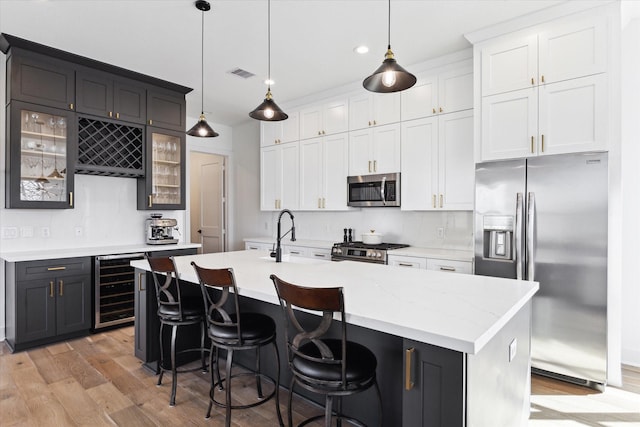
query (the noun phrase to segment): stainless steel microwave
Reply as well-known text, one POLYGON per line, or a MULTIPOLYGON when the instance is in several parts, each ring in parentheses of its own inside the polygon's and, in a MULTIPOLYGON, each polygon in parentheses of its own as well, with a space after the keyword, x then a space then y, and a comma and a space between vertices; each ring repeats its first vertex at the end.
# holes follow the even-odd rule
POLYGON ((382 174, 355 176, 350 176, 347 179, 348 193, 348 206, 357 207, 400 207, 400 173, 390 173, 388 174, 382 174))

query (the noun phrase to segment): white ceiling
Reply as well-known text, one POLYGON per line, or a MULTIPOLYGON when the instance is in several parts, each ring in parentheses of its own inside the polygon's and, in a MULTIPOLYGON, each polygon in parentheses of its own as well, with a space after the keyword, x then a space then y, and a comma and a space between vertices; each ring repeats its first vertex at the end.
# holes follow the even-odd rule
MULTIPOLYGON (((189 116, 196 117, 200 114, 201 59, 201 13, 190 0, 0 0, 0 31, 121 67, 194 88, 187 98, 189 116)), ((271 0, 271 74, 276 83, 272 88, 275 101, 281 105, 305 96, 363 80, 383 61, 387 43, 387 0, 271 0), (369 54, 363 55, 354 54, 353 48, 361 43, 370 47, 369 54)), ((212 10, 205 13, 205 90, 204 109, 210 122, 232 126, 248 119, 248 113, 262 101, 266 88, 263 82, 267 74, 267 0, 210 0, 212 10), (255 73, 255 77, 245 80, 226 73, 236 67, 255 73)), ((562 1, 528 0, 392 0, 391 5, 391 45, 399 63, 411 72, 411 65, 470 47, 463 34, 564 2, 562 1)))

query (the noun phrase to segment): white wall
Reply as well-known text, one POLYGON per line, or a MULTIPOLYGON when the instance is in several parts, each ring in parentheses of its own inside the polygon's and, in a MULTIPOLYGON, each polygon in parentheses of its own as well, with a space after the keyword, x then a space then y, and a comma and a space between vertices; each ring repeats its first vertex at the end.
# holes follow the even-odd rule
POLYGON ((621 354, 623 363, 640 366, 640 286, 637 269, 640 264, 640 252, 638 243, 640 239, 640 187, 640 169, 638 165, 640 158, 640 54, 640 12, 636 6, 636 10, 623 10, 622 37, 622 70, 621 111, 622 121, 621 125, 622 179, 622 208, 623 212, 622 227, 626 237, 623 241, 622 254, 622 347, 621 354))

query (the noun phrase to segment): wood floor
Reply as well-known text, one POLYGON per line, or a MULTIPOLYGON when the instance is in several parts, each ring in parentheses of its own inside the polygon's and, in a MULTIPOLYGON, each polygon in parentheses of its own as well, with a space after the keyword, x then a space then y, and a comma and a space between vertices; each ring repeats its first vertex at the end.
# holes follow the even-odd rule
MULTIPOLYGON (((198 371, 179 375, 176 407, 168 406, 171 378, 167 378, 160 387, 156 386, 157 377, 143 367, 133 355, 133 327, 125 327, 79 339, 28 351, 11 354, 5 343, 0 343, 0 426, 166 426, 224 426, 224 412, 215 406, 210 420, 203 419, 208 403, 209 376, 198 371)), ((640 368, 624 367, 624 388, 610 387, 603 393, 536 376, 532 379, 531 414, 529 427, 572 426, 625 427, 640 426, 640 368)), ((270 401, 256 408, 232 411, 232 426, 264 426, 277 425, 274 403, 270 401)), ((320 413, 319 408, 294 397, 294 422, 298 422, 312 414, 320 413)), ((241 382, 233 384, 234 400, 246 402, 253 398, 254 388, 241 382)), ((284 415, 288 394, 285 390, 281 394, 281 407, 284 415)))

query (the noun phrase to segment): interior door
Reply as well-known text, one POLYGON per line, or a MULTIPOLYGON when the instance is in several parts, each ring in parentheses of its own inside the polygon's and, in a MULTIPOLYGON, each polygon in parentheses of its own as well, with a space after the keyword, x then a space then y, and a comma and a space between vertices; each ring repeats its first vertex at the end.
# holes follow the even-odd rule
POLYGON ((226 222, 225 173, 225 158, 219 155, 200 153, 191 153, 191 242, 198 242, 202 244, 201 253, 223 252, 226 248, 225 227, 226 222))

